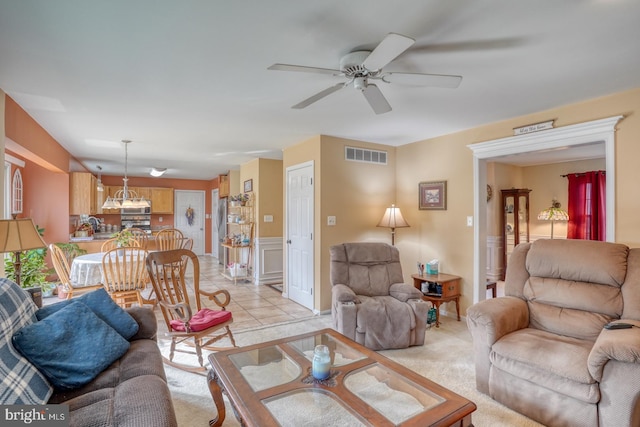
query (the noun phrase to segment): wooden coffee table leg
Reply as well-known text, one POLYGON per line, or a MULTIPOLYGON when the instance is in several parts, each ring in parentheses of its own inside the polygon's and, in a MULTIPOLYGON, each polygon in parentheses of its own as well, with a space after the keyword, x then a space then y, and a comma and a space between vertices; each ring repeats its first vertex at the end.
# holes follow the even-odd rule
POLYGON ((457 316, 457 320, 459 321, 461 320, 459 306, 459 297, 456 297, 455 300, 457 316))
POLYGON ((222 425, 224 421, 226 416, 225 407, 224 401, 222 393, 222 388, 218 382, 217 375, 215 370, 211 369, 208 374, 208 382, 209 390, 213 399, 217 412, 217 416, 209 422, 209 427, 218 427, 222 425))

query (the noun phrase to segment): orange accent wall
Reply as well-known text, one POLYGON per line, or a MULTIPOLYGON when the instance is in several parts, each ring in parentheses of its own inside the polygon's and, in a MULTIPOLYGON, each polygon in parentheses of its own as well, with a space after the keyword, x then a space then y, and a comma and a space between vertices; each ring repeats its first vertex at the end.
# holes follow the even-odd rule
POLYGON ((12 144, 8 140, 6 148, 11 150, 22 157, 52 171, 61 172, 68 172, 71 155, 10 97, 6 95, 5 102, 5 136, 18 145, 12 144))

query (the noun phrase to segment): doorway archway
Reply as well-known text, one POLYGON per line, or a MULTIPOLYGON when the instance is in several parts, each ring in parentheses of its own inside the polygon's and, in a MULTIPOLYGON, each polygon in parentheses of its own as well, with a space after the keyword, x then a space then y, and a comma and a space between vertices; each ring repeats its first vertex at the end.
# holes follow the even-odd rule
POLYGON ((607 241, 615 241, 615 127, 622 115, 518 136, 502 138, 469 145, 467 147, 472 150, 474 162, 474 283, 473 301, 476 303, 486 298, 486 288, 485 283, 487 255, 486 204, 487 162, 500 160, 508 156, 529 153, 537 153, 595 144, 604 144, 607 179, 606 188, 606 206, 607 222, 606 231, 607 241))

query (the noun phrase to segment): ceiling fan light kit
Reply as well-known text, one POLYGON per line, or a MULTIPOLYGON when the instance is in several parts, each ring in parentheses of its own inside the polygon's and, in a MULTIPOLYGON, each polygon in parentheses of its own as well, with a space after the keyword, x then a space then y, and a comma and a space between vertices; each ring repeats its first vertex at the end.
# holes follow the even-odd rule
POLYGON ((448 88, 456 88, 461 84, 462 76, 419 73, 385 72, 382 69, 413 45, 416 41, 409 37, 394 33, 389 33, 376 47, 373 51, 360 50, 352 52, 342 57, 340 61, 340 69, 330 69, 277 63, 267 68, 270 70, 304 72, 328 74, 349 79, 345 82, 340 83, 323 90, 293 106, 294 109, 302 109, 347 86, 351 86, 360 91, 376 114, 382 114, 392 110, 391 106, 378 87, 369 80, 377 80, 387 83, 393 83, 406 84, 414 86, 430 86, 448 88))

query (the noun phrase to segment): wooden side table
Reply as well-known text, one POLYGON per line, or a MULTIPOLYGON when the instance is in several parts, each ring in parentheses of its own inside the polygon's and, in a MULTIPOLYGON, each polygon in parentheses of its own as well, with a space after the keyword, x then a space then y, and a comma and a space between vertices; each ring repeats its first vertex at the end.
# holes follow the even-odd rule
POLYGON ((432 303, 436 309, 436 327, 439 327, 439 308, 442 303, 451 301, 455 301, 456 306, 457 320, 460 321, 459 299, 461 295, 460 284, 462 277, 448 274, 441 273, 436 275, 428 274, 421 275, 417 274, 412 274, 414 286, 423 293, 422 299, 432 303), (442 286, 442 293, 424 293, 421 286, 423 282, 429 282, 442 286))

